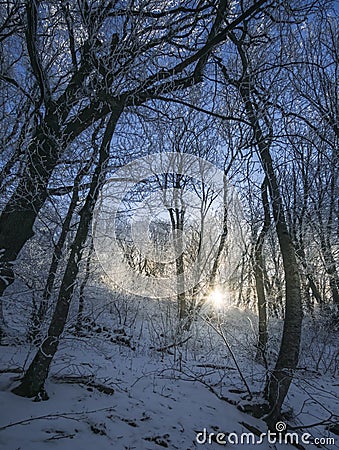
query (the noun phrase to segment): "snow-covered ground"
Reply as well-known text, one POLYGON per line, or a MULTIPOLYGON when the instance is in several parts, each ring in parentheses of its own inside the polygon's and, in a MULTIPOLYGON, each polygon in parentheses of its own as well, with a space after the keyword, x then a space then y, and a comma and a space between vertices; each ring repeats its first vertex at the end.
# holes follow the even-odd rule
MULTIPOLYGON (((188 340, 182 345, 169 347, 173 342, 175 325, 171 318, 170 306, 161 303, 119 298, 113 303, 105 296, 106 305, 95 297, 100 294, 93 292, 88 302, 92 301, 91 317, 96 319, 81 336, 75 336, 70 325, 61 343, 46 386, 50 400, 39 402, 16 396, 10 391, 18 382, 19 374, 12 371, 26 367, 37 348, 25 344, 20 336, 20 317, 13 324, 13 335, 7 338, 7 345, 0 347, 0 447, 7 450, 84 449, 106 450, 111 448, 118 450, 137 449, 203 449, 236 448, 291 449, 296 447, 289 444, 268 443, 265 436, 262 444, 252 442, 252 433, 258 443, 260 433, 267 433, 266 423, 243 412, 248 404, 255 403, 257 393, 262 392, 265 381, 265 369, 254 361, 255 317, 252 313, 235 308, 229 308, 214 320, 220 323, 254 398, 251 402, 223 338, 202 319, 194 324, 188 340), (115 393, 102 392, 102 386, 113 388, 115 393)), ((326 365, 313 358, 312 333, 309 325, 300 368, 285 404, 286 420, 291 428, 325 422, 318 426, 296 430, 302 448, 317 448, 314 444, 302 443, 302 439, 322 438, 324 444, 318 448, 339 448, 339 437, 327 429, 326 421, 334 422, 339 409, 338 395, 339 385, 335 371, 335 361, 326 371, 326 365)), ((326 352, 333 356, 334 341, 326 341, 326 352)))

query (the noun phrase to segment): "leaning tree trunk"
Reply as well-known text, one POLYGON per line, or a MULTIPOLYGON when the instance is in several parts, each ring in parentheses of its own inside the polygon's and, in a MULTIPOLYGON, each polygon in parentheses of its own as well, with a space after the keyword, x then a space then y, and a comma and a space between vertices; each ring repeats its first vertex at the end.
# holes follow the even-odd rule
POLYGON ((87 174, 92 163, 92 159, 82 168, 80 170, 75 178, 70 204, 65 218, 63 222, 61 232, 58 240, 55 245, 45 287, 43 292, 41 301, 38 310, 34 315, 32 319, 32 326, 29 335, 30 340, 35 340, 45 316, 54 285, 57 271, 62 254, 64 245, 68 234, 71 222, 79 197, 79 189, 82 178, 87 174))
MULTIPOLYGON (((26 241, 34 235, 33 230, 33 225, 38 213, 45 201, 47 196, 47 184, 53 170, 57 162, 60 152, 60 146, 57 144, 59 132, 55 130, 55 120, 51 117, 47 117, 43 125, 38 128, 29 146, 27 156, 27 164, 23 175, 15 191, 2 212, 0 218, 0 302, 3 294, 7 287, 13 283, 14 277, 13 264, 26 241)), ((4 334, 0 323, 0 344, 4 334)))
POLYGON ((53 128, 53 123, 48 123, 37 131, 28 149, 28 160, 26 168, 16 190, 8 202, 0 217, 0 247, 1 251, 0 270, 0 297, 5 290, 14 280, 12 265, 26 241, 33 236, 33 225, 37 215, 45 201, 47 196, 47 184, 53 170, 57 162, 60 152, 57 142, 57 133, 53 128))
POLYGON ((57 350, 60 338, 65 326, 78 272, 83 250, 87 237, 93 214, 94 207, 99 194, 100 189, 104 181, 104 173, 108 163, 109 157, 109 148, 116 124, 121 113, 121 109, 119 114, 112 114, 106 127, 100 150, 100 154, 98 164, 93 175, 89 191, 85 204, 80 213, 80 220, 75 238, 71 247, 71 252, 63 278, 61 285, 55 310, 51 320, 47 336, 41 345, 37 353, 25 374, 19 386, 13 389, 14 394, 26 397, 45 396, 44 385, 49 372, 50 365, 57 350))
POLYGON ((255 109, 250 99, 250 82, 240 85, 241 94, 245 102, 247 114, 251 124, 259 151, 263 168, 268 181, 273 214, 280 250, 282 255, 285 279, 285 316, 282 339, 276 365, 268 380, 266 388, 267 397, 270 405, 270 412, 266 419, 269 426, 273 428, 280 416, 283 403, 289 389, 293 376, 293 372, 296 368, 298 363, 302 325, 302 312, 301 289, 298 264, 296 258, 294 246, 287 225, 284 212, 282 199, 270 152, 270 140, 265 138, 258 121, 255 109))
POLYGON ((238 40, 234 34, 230 32, 230 38, 237 48, 243 65, 243 76, 239 81, 231 80, 225 67, 220 63, 221 68, 226 80, 232 83, 238 90, 243 100, 247 117, 253 131, 254 139, 257 146, 260 159, 268 183, 274 221, 280 249, 282 255, 285 281, 285 317, 282 338, 278 357, 275 367, 268 380, 265 391, 270 405, 270 412, 266 417, 267 424, 273 428, 281 413, 281 408, 290 386, 293 377, 293 373, 298 364, 302 326, 302 306, 299 270, 292 238, 288 229, 284 211, 282 198, 270 151, 273 133, 269 126, 268 134, 264 135, 259 121, 259 117, 264 117, 266 125, 270 124, 270 117, 265 115, 265 99, 261 99, 262 105, 252 101, 252 79, 249 69, 248 57, 243 47, 243 42, 238 40))
MULTIPOLYGON (((90 115, 80 124, 69 123, 67 131, 64 129, 68 115, 78 101, 77 97, 84 81, 93 68, 90 62, 90 48, 85 49, 79 69, 73 75, 64 91, 57 100, 52 100, 50 96, 44 95, 44 88, 41 92, 44 101, 46 113, 41 123, 35 130, 27 150, 27 163, 24 172, 14 193, 6 205, 0 217, 0 298, 5 290, 14 280, 13 264, 25 243, 34 235, 33 228, 35 220, 47 197, 47 186, 52 173, 64 149, 68 145, 85 129, 95 121, 95 114, 90 115)), ((38 13, 35 2, 27 2, 26 9, 28 23, 26 33, 28 51, 35 74, 42 84, 49 84, 39 77, 44 77, 43 71, 39 67, 36 45, 37 38, 36 27, 38 13)))

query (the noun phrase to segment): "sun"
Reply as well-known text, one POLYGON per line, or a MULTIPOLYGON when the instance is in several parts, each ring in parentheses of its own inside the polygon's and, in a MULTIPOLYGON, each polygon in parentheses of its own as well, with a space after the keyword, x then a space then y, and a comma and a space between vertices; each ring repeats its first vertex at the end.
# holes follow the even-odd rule
POLYGON ((217 288, 216 288, 209 294, 208 299, 213 305, 216 308, 221 308, 225 303, 225 297, 223 293, 217 288))

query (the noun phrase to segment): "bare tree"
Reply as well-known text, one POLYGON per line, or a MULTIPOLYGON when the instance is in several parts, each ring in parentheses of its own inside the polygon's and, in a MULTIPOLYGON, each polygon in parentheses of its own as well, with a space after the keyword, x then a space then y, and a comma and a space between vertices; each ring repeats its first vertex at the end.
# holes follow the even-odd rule
MULTIPOLYGON (((17 6, 7 10, 3 27, 3 47, 8 53, 12 40, 18 45, 30 75, 29 85, 39 90, 31 108, 39 116, 26 151, 26 164, 17 186, 2 212, 0 220, 1 275, 0 280, 0 295, 14 279, 12 265, 24 244, 33 234, 33 225, 36 217, 46 199, 48 182, 59 158, 65 150, 83 131, 108 114, 114 114, 117 120, 123 110, 141 105, 166 93, 187 88, 201 81, 204 67, 211 49, 228 38, 229 32, 267 3, 267 0, 259 0, 245 10, 239 8, 235 13, 229 9, 228 1, 220 1, 217 5, 197 3, 196 7, 175 6, 157 2, 156 9, 152 1, 140 6, 103 1, 99 6, 95 1, 84 0, 80 2, 71 2, 66 5, 62 2, 18 2, 17 6), (60 37, 59 46, 55 47, 54 36, 57 32, 60 37), (19 23, 17 28, 11 28, 11 23, 19 23)), ((13 57, 11 63, 15 69, 12 77, 1 77, 8 83, 16 87, 18 91, 28 91, 17 80, 22 69, 13 57)))
POLYGON ((26 397, 37 397, 43 399, 48 398, 44 388, 44 384, 49 372, 50 365, 57 350, 61 335, 65 327, 78 273, 84 247, 87 239, 95 205, 99 195, 100 190, 105 180, 106 170, 109 160, 109 149, 113 134, 118 120, 113 113, 107 122, 105 132, 101 143, 98 162, 92 177, 90 188, 86 198, 86 201, 80 213, 80 220, 76 234, 71 247, 71 251, 63 277, 56 305, 49 327, 47 336, 40 345, 39 349, 24 376, 19 386, 13 389, 14 394, 26 397))
MULTIPOLYGON (((222 73, 227 86, 233 86, 243 102, 244 113, 250 125, 252 132, 252 140, 267 182, 275 227, 283 262, 285 287, 285 316, 283 332, 279 353, 275 367, 270 376, 266 388, 266 394, 270 404, 270 411, 266 418, 270 426, 274 426, 280 415, 281 408, 292 380, 293 370, 297 367, 300 347, 300 342, 302 327, 302 301, 299 271, 299 265, 296 257, 293 239, 286 217, 283 198, 272 150, 275 140, 275 134, 278 127, 275 111, 277 107, 277 80, 281 80, 284 64, 283 55, 278 53, 267 56, 267 60, 262 59, 268 41, 271 49, 278 45, 281 34, 272 34, 268 25, 251 28, 246 21, 244 27, 240 30, 230 33, 230 39, 237 53, 235 69, 227 67, 222 57, 215 56, 216 61, 222 73)), ((309 5, 301 5, 299 12, 296 8, 292 16, 286 15, 283 24, 294 23, 300 13, 302 18, 311 11, 309 5)), ((282 16, 274 18, 274 13, 271 19, 276 23, 280 23, 282 16)), ((280 32, 285 32, 282 27, 280 32)))
MULTIPOLYGON (((325 271, 328 277, 332 300, 336 306, 339 302, 339 277, 334 248, 337 237, 335 223, 338 213, 338 141, 339 137, 338 122, 339 113, 338 108, 338 56, 339 52, 337 36, 338 32, 338 24, 332 12, 328 11, 314 19, 305 31, 297 31, 299 44, 294 44, 293 49, 300 63, 289 76, 293 88, 299 97, 303 112, 292 110, 289 114, 303 123, 302 127, 308 139, 307 143, 300 142, 300 127, 293 122, 288 128, 289 133, 294 137, 294 154, 303 174, 301 181, 303 188, 303 197, 300 201, 304 205, 300 209, 299 220, 306 221, 305 225, 310 224, 318 236, 320 243, 320 251, 324 264, 325 271)), ((321 303, 321 296, 315 282, 306 269, 308 265, 302 243, 299 239, 298 250, 309 281, 312 292, 317 301, 321 303)), ((296 178, 295 186, 300 181, 296 178)))

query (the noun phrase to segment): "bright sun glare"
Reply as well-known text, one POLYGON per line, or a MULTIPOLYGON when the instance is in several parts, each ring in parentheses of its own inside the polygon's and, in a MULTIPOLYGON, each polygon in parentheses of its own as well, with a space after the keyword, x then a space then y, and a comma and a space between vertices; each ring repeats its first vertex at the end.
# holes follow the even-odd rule
POLYGON ((213 305, 213 306, 217 308, 221 308, 224 304, 225 300, 225 296, 224 295, 220 290, 216 289, 209 294, 209 300, 213 305))

